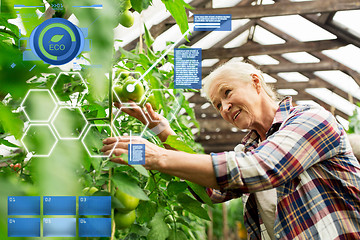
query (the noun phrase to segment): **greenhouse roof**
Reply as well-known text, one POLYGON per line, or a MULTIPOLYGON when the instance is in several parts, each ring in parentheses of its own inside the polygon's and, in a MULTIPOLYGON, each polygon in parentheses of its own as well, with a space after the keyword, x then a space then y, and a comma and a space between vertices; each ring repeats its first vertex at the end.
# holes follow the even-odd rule
MULTIPOLYGON (((274 87, 280 95, 291 95, 295 103, 319 104, 333 113, 346 128, 348 124, 347 120, 356 107, 355 103, 360 101, 360 24, 360 2, 356 0, 301 1, 297 0, 230 0, 226 1, 216 0, 200 0, 186 1, 195 8, 187 12, 190 30, 189 41, 184 40, 179 28, 160 0, 153 0, 153 5, 140 14, 136 13, 135 25, 130 29, 126 28, 120 25, 115 29, 115 38, 123 40, 115 46, 129 50, 134 48, 139 41, 139 36, 143 34, 143 26, 144 22, 156 40, 153 45, 154 50, 162 50, 168 47, 167 42, 175 42, 181 38, 180 44, 195 48, 202 48, 202 78, 206 76, 215 68, 228 61, 243 60, 253 64, 263 71, 266 81, 274 87), (193 31, 193 14, 232 14, 232 31, 217 31, 197 32, 193 31)), ((220 115, 209 104, 203 105, 208 101, 197 93, 189 96, 190 101, 194 103, 194 108, 200 124, 202 133, 197 140, 204 145, 206 151, 226 150, 235 147, 231 142, 234 138, 234 133, 238 137, 239 132, 221 119, 220 115), (216 147, 208 140, 216 140, 216 147)))

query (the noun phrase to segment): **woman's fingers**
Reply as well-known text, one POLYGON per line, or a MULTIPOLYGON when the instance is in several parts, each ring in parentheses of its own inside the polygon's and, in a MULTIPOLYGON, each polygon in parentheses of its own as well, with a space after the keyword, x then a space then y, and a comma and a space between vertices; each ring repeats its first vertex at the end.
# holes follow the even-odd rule
POLYGON ((128 150, 127 152, 127 149, 121 149, 117 148, 113 150, 111 149, 104 152, 104 155, 110 156, 110 158, 113 158, 114 154, 117 157, 121 156, 123 154, 127 154, 128 150), (110 155, 111 153, 111 157, 110 155))
POLYGON ((101 150, 101 151, 107 153, 105 152, 112 151, 115 147, 114 153, 117 150, 122 149, 127 151, 128 147, 128 143, 126 142, 117 142, 119 143, 115 143, 104 145, 101 150))
POLYGON ((152 120, 157 121, 159 121, 160 120, 159 115, 159 114, 154 111, 150 103, 146 103, 145 105, 148 113, 149 113, 150 116, 152 120))
POLYGON ((120 102, 114 102, 114 106, 118 108, 122 108, 120 107, 122 106, 120 102))
POLYGON ((103 140, 103 144, 111 144, 117 142, 118 142, 118 138, 114 137, 110 137, 108 138, 107 138, 103 140))
POLYGON ((134 143, 138 143, 142 142, 143 138, 139 136, 123 136, 123 137, 118 139, 119 144, 120 142, 123 143, 130 143, 131 140, 133 144, 134 143))
POLYGON ((125 107, 121 109, 121 111, 127 114, 140 120, 139 118, 143 119, 143 117, 140 112, 139 108, 135 108, 125 107))
POLYGON ((128 163, 121 158, 111 158, 110 160, 113 162, 126 165, 130 165, 128 163))

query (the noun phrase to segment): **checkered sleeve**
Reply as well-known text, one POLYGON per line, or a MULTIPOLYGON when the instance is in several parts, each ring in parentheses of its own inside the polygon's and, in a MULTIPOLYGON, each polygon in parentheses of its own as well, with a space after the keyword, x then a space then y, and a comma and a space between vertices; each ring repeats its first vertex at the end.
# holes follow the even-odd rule
POLYGON ((318 162, 332 157, 337 154, 340 143, 341 130, 339 128, 334 117, 323 108, 309 108, 294 110, 282 124, 279 130, 264 141, 255 149, 246 153, 242 152, 231 152, 215 153, 211 154, 217 181, 223 191, 235 189, 245 192, 253 192, 273 188, 279 186, 296 177, 305 170, 318 162))

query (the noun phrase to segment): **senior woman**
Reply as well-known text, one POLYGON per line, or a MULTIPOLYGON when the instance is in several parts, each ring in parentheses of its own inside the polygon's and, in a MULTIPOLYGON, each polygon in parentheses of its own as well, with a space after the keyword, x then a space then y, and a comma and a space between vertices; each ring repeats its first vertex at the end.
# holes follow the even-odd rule
MULTIPOLYGON (((314 106, 292 106, 290 97, 277 103, 271 90, 266 86, 261 72, 249 64, 240 62, 228 62, 211 73, 205 80, 204 90, 213 105, 220 113, 223 118, 238 128, 251 130, 232 152, 213 153, 209 155, 199 154, 192 154, 161 148, 143 139, 132 139, 133 143, 142 143, 146 145, 145 167, 183 178, 206 187, 209 195, 214 202, 221 202, 245 195, 245 218, 249 239, 263 239, 266 234, 271 239, 360 239, 360 166, 353 154, 345 132, 332 115, 322 107, 314 106)), ((174 134, 165 119, 155 113, 147 103, 148 113, 158 120, 151 125, 159 134, 160 140, 165 141, 168 135, 174 134)), ((118 142, 114 154, 118 156, 127 152, 129 140, 123 139, 118 142)), ((107 138, 102 151, 109 152, 116 143, 116 138, 107 138)), ((129 111, 128 113, 141 119, 139 113, 129 111)), ((125 163, 119 156, 112 160, 121 163, 125 163)))

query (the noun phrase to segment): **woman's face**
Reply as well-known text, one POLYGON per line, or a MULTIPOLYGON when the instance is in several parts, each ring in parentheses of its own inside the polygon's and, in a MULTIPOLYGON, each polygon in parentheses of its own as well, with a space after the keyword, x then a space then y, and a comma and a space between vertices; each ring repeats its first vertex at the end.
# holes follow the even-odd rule
POLYGON ((216 79, 211 83, 209 91, 211 101, 215 107, 220 113, 223 118, 227 121, 240 129, 253 129, 261 110, 260 105, 260 83, 257 75, 253 74, 251 82, 245 82, 235 79, 224 79, 220 80, 216 79))

